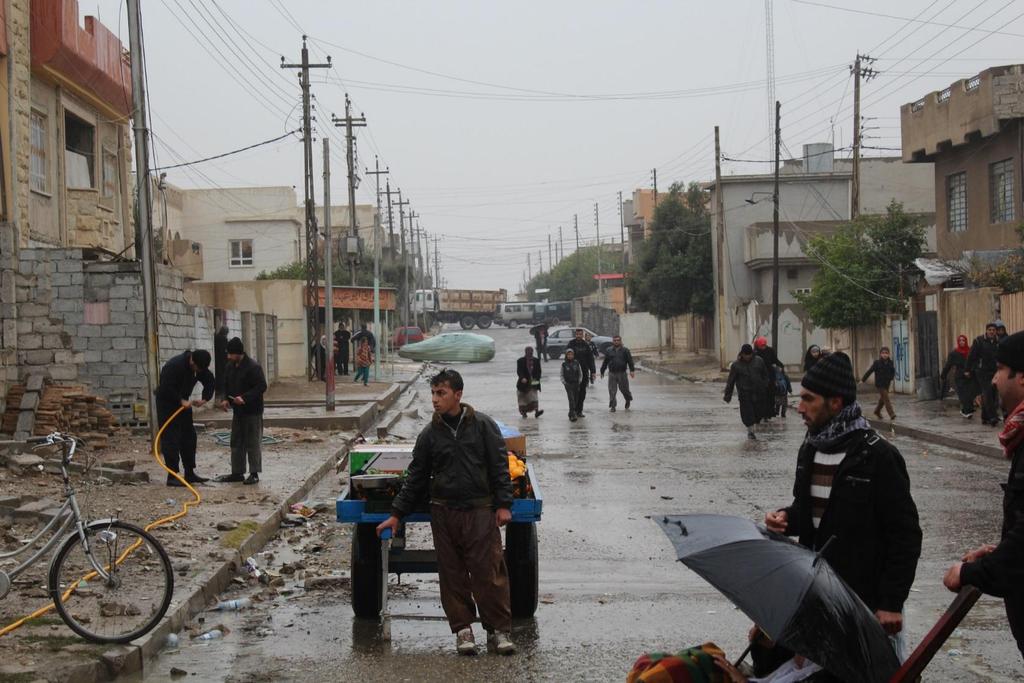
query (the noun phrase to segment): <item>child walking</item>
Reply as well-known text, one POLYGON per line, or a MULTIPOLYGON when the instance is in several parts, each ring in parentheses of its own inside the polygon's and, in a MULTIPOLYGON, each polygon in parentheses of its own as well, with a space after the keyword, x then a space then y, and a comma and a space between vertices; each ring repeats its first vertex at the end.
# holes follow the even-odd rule
POLYGON ((890 355, 889 347, 881 347, 880 356, 872 365, 864 375, 861 381, 866 383, 871 374, 875 375, 875 386, 879 393, 879 399, 873 414, 882 420, 881 410, 884 406, 890 418, 894 420, 896 416, 889 397, 889 388, 895 377, 895 367, 890 355))
POLYGON ((583 380, 583 370, 581 365, 575 358, 575 352, 571 349, 566 349, 565 356, 561 368, 561 381, 565 388, 568 400, 569 408, 569 419, 573 422, 577 421, 577 411, 579 391, 580 386, 583 380))
POLYGON ((785 419, 788 406, 788 396, 792 394, 792 389, 791 382, 784 369, 779 368, 775 368, 774 371, 776 413, 785 419))
POLYGON ((358 382, 361 377, 364 385, 368 387, 369 369, 373 362, 373 354, 367 338, 360 339, 360 344, 356 354, 356 368, 357 368, 353 382, 358 382))

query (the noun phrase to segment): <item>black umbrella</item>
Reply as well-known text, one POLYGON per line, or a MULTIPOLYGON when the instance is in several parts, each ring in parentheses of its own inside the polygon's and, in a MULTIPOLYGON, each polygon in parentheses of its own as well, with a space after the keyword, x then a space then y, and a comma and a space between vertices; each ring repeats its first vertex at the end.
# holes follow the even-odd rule
POLYGON ((777 643, 808 658, 833 674, 850 683, 887 681, 900 665, 887 636, 874 615, 819 554, 744 519, 730 516, 698 514, 659 516, 656 520, 673 544, 681 561, 727 597, 777 643))

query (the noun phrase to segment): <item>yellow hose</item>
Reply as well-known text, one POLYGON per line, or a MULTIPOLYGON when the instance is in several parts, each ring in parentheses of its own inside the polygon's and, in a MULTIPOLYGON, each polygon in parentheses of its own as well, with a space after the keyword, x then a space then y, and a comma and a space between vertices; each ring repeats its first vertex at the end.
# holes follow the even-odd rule
MULTIPOLYGON (((180 511, 171 515, 152 522, 143 528, 148 531, 185 516, 192 507, 201 503, 202 499, 198 491, 177 472, 169 469, 160 456, 159 445, 162 434, 170 423, 186 408, 181 405, 161 426, 154 440, 152 451, 155 460, 167 473, 175 478, 185 486, 194 496, 193 500, 184 502, 180 511)), ((24 617, 0 629, 0 637, 12 632, 26 623, 47 613, 55 608, 55 604, 51 601, 47 605, 24 617)), ((80 579, 73 582, 61 596, 61 602, 66 602, 82 580, 87 581, 95 577, 97 572, 93 571, 83 575, 80 579)), ((127 549, 115 560, 115 564, 120 564, 141 545, 143 539, 139 539, 127 549)))

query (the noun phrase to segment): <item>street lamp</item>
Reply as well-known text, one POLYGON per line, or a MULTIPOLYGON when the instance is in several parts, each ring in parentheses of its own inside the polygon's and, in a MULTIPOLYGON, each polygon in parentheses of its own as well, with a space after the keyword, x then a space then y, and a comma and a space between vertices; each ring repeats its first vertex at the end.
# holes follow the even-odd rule
POLYGON ((761 201, 753 198, 757 195, 765 195, 773 200, 773 268, 772 291, 772 319, 771 334, 772 346, 778 350, 779 289, 779 199, 778 176, 776 173, 774 192, 758 191, 753 192, 750 198, 745 200, 748 204, 755 205, 761 201))

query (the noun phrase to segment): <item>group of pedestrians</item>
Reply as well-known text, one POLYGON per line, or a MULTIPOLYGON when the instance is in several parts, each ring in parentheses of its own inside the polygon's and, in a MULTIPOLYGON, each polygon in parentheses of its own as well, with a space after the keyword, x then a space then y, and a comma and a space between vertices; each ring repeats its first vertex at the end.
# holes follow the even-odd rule
POLYGON ((791 383, 783 365, 773 347, 769 346, 765 337, 760 336, 754 339, 754 345, 744 344, 741 348, 736 361, 731 366, 723 398, 726 403, 730 403, 734 392, 738 394, 741 420, 747 431, 748 439, 755 440, 754 426, 776 417, 785 417, 788 406, 788 397, 792 390, 791 383))
POLYGON ((329 368, 333 368, 336 376, 348 376, 350 367, 350 346, 352 347, 351 356, 355 371, 353 383, 361 382, 367 387, 369 380, 369 369, 373 364, 377 341, 374 334, 368 330, 367 324, 362 324, 360 330, 353 334, 347 328, 344 322, 340 322, 334 334, 330 352, 328 350, 328 340, 326 335, 321 335, 319 340, 313 344, 313 367, 310 379, 326 380, 326 374, 329 368))
POLYGON ((969 346, 966 335, 958 335, 956 346, 951 350, 940 374, 942 379, 940 397, 944 397, 949 388, 948 379, 953 372, 953 386, 960 404, 960 414, 966 419, 972 419, 980 403, 982 424, 998 426, 1000 422, 999 399, 993 382, 997 369, 998 348, 1008 336, 1005 324, 997 319, 987 324, 984 334, 977 336, 969 346))
POLYGON ((214 339, 216 376, 209 369, 213 359, 208 350, 187 350, 171 358, 162 367, 155 392, 158 421, 163 428, 160 440, 160 451, 167 468, 175 473, 167 475, 166 484, 172 486, 206 483, 209 479, 198 474, 196 460, 198 440, 194 425, 192 409, 206 404, 216 396, 217 405, 224 411, 232 410, 230 445, 231 472, 216 479, 223 482, 240 482, 251 485, 259 482, 259 475, 262 470, 263 398, 267 385, 262 367, 246 353, 242 340, 237 337, 227 339, 228 329, 221 326, 214 339), (197 383, 202 384, 201 398, 190 398, 197 383), (179 478, 179 466, 184 472, 179 478), (171 420, 180 407, 181 412, 171 420))

